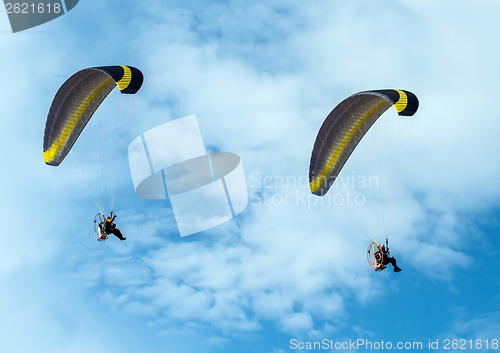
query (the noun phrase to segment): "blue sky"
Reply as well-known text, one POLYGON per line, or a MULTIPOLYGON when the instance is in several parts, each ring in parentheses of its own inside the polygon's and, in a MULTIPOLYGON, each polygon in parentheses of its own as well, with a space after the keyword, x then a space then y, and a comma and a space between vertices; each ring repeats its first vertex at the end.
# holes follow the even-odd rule
MULTIPOLYGON (((486 0, 479 6, 468 1, 154 1, 81 1, 71 12, 45 25, 12 35, 6 13, 0 13, 0 37, 2 81, 0 88, 0 145, 3 150, 0 251, 0 352, 232 352, 277 353, 292 352, 290 340, 313 341, 325 338, 340 341, 359 338, 397 342, 454 339, 500 339, 500 292, 497 259, 500 252, 498 134, 500 122, 496 108, 500 53, 497 45, 499 3, 486 0), (310 154, 319 125, 335 105, 351 94, 367 89, 400 88, 415 92, 421 103, 397 169, 391 161, 374 162, 370 155, 356 152, 344 171, 359 170, 366 173, 375 165, 380 175, 398 175, 397 198, 392 203, 391 249, 404 271, 375 273, 366 265, 365 252, 369 241, 345 206, 268 205, 254 200, 237 219, 205 232, 180 239, 169 204, 136 198, 129 175, 123 176, 116 208, 118 225, 128 238, 124 244, 113 238, 104 243, 95 242, 91 233, 94 210, 60 184, 58 172, 44 164, 42 156, 43 129, 49 106, 64 77, 89 66, 128 64, 141 68, 146 80, 138 95, 133 120, 124 137, 127 142, 156 125, 195 113, 206 144, 212 150, 235 152, 241 157, 251 196, 267 191, 278 199, 291 193, 310 197, 308 189, 297 185, 262 187, 257 180, 307 177, 310 154)), ((383 229, 374 227, 371 237, 383 241, 383 229)), ((378 140, 367 135, 366 151, 378 140)), ((377 204, 366 207, 364 213, 376 214, 377 204)), ((387 112, 388 119, 396 118, 395 112, 387 112)))

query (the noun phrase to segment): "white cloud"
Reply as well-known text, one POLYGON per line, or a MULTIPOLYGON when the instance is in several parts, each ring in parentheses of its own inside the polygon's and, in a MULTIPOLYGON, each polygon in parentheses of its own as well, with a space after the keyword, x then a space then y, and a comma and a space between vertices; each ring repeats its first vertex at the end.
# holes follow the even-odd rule
POLYGON ((284 316, 280 321, 283 331, 289 333, 295 333, 299 332, 299 333, 311 330, 313 327, 313 320, 309 313, 302 312, 300 313, 296 313, 284 316))

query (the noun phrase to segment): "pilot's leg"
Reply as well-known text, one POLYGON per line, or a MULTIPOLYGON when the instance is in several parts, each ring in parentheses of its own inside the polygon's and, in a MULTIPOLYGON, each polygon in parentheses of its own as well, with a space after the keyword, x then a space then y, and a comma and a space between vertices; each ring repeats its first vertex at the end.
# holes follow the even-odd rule
POLYGON ((123 236, 119 229, 115 228, 114 228, 112 232, 113 234, 121 240, 125 240, 127 238, 123 237, 123 236))

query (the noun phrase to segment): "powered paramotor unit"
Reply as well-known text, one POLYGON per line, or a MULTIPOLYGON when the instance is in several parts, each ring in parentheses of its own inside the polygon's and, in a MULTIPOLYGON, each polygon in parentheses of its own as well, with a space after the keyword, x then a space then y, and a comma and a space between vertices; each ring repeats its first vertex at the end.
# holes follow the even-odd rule
POLYGON ((93 231, 94 237, 96 240, 101 241, 106 240, 108 237, 105 232, 105 227, 104 222, 105 216, 101 213, 97 213, 94 219, 93 227, 93 231))
POLYGON ((384 252, 381 246, 380 245, 377 241, 373 241, 369 244, 367 252, 367 260, 369 265, 373 270, 378 271, 382 271, 385 267, 383 264, 384 252))

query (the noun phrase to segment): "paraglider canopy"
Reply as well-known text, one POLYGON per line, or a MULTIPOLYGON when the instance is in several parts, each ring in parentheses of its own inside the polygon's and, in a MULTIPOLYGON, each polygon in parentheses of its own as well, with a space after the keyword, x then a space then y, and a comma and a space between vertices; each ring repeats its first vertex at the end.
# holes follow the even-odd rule
POLYGON ((140 70, 130 66, 105 66, 84 69, 71 76, 60 88, 54 98, 48 114, 45 129, 43 145, 44 160, 47 165, 57 166, 62 162, 71 149, 80 134, 98 107, 114 88, 118 87, 123 94, 134 94, 141 88, 143 81, 143 76, 140 70))
POLYGON ((357 93, 349 97, 336 106, 324 121, 318 133, 311 156, 309 172, 310 189, 313 194, 324 197, 336 179, 342 168, 362 138, 380 116, 393 105, 400 116, 411 116, 418 110, 418 99, 413 93, 404 90, 390 89, 383 90, 372 90, 357 93))

